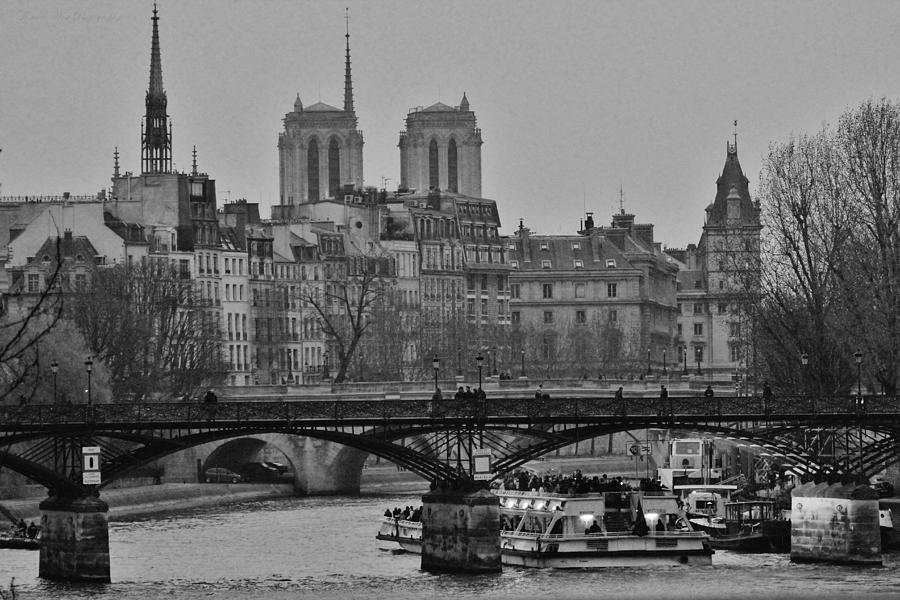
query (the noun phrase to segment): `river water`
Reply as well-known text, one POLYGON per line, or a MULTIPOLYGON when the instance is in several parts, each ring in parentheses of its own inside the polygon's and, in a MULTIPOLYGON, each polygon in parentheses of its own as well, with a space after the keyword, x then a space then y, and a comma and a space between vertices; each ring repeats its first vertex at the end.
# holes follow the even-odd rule
POLYGON ((419 503, 419 495, 365 495, 358 497, 287 498, 188 511, 110 525, 111 585, 68 585, 45 582, 38 578, 38 552, 0 550, 0 587, 5 588, 15 576, 19 599, 182 600, 286 599, 313 598, 328 600, 451 598, 524 599, 650 598, 671 600, 681 598, 728 600, 744 598, 900 598, 900 555, 886 555, 882 568, 793 565, 786 554, 740 555, 721 550, 714 555, 712 567, 619 568, 584 571, 505 569, 502 574, 474 576, 428 574, 419 569, 420 557, 391 550, 391 545, 374 539, 384 508, 419 503))

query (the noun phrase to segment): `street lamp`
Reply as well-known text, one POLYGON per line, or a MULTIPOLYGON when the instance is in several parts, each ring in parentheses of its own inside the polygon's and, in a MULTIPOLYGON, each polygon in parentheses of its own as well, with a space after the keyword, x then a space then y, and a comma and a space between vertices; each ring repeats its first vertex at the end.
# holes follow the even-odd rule
POLYGON ((858 386, 857 395, 860 399, 862 397, 861 390, 861 371, 862 355, 861 351, 857 350, 854 354, 855 361, 857 366, 857 382, 858 386))
POLYGON ((809 355, 804 352, 800 357, 803 368, 802 379, 803 377, 803 390, 804 394, 808 394, 808 373, 809 355))
POLYGON ((652 374, 651 365, 651 350, 649 347, 647 350, 647 374, 648 376, 652 374))
POLYGON ((482 387, 482 371, 484 360, 484 358, 480 352, 476 357, 476 365, 478 370, 479 382, 479 389, 483 388, 482 387))
POLYGON ((436 393, 438 390, 438 376, 440 367, 440 363, 439 359, 436 355, 432 360, 432 365, 434 373, 435 391, 436 393))
POLYGON ((662 372, 664 376, 667 375, 667 349, 663 347, 663 368, 662 372))
MULTIPOLYGON (((858 415, 863 415, 863 401, 861 391, 861 366, 863 354, 858 350, 853 354, 857 367, 857 407, 858 415)), ((864 482, 863 447, 863 440, 861 420, 858 420, 858 449, 859 475, 860 483, 864 482)))
POLYGON ((688 371, 687 366, 687 355, 686 346, 682 346, 682 352, 684 365, 683 370, 683 374, 687 375, 688 371))
POLYGON ((462 377, 463 373, 462 374, 461 361, 461 349, 459 345, 457 347, 456 375, 459 377, 462 377))
POLYGON ((521 375, 522 377, 526 377, 525 368, 525 356, 526 352, 523 348, 521 351, 521 375))
POLYGON ((92 406, 91 374, 92 374, 93 361, 91 356, 88 356, 84 363, 86 368, 87 376, 87 382, 88 386, 87 390, 88 394, 88 401, 89 413, 93 413, 92 406))
POLYGON ((701 350, 699 347, 695 349, 695 357, 697 364, 697 372, 696 370, 697 375, 702 375, 701 364, 701 350))
POLYGON ((323 378, 328 379, 330 375, 329 372, 329 355, 327 351, 323 355, 323 378))
POLYGON ((51 371, 53 375, 53 403, 56 404, 57 402, 57 376, 59 369, 59 365, 55 359, 51 364, 51 371))

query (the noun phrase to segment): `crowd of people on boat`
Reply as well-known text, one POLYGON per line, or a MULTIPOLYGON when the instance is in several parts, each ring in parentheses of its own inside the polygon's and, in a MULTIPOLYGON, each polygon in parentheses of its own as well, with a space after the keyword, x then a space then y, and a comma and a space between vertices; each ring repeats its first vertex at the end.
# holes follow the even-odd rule
POLYGON ((21 519, 16 523, 15 536, 20 538, 35 539, 40 531, 40 527, 36 525, 33 521, 28 523, 23 519, 21 519))
POLYGON ((470 399, 484 399, 486 398, 484 390, 480 387, 474 390, 472 390, 470 386, 465 386, 465 390, 461 385, 453 397, 457 400, 470 399))
POLYGON ((389 508, 385 510, 384 517, 388 518, 392 518, 396 520, 402 520, 416 522, 421 522, 422 507, 417 507, 407 506, 402 509, 398 507, 393 508, 393 511, 389 508))
POLYGON ((500 484, 500 489, 523 491, 534 491, 542 493, 565 494, 583 494, 587 493, 627 491, 633 489, 621 476, 609 477, 604 473, 600 476, 586 477, 577 469, 571 475, 555 474, 546 474, 541 476, 523 469, 519 469, 506 476, 500 484))

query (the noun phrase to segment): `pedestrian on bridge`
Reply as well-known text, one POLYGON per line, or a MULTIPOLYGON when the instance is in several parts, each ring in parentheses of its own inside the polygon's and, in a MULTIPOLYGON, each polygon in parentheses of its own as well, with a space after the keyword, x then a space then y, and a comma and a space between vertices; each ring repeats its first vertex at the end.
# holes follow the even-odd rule
POLYGON ((668 399, 668 393, 667 389, 665 385, 661 385, 660 394, 660 399, 663 400, 668 399))
POLYGON ((623 400, 623 388, 624 387, 620 386, 615 393, 615 399, 618 400, 623 400))
POLYGON ((703 395, 707 398, 713 398, 714 396, 714 392, 711 386, 712 385, 708 385, 703 395))

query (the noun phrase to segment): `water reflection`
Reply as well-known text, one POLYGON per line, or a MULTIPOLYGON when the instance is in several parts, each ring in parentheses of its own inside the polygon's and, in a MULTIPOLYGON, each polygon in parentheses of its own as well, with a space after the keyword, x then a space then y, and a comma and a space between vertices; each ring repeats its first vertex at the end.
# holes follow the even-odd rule
POLYGON ((154 600, 158 598, 194 600, 318 598, 340 600, 351 598, 389 598, 397 600, 440 597, 505 599, 552 598, 695 598, 716 600, 746 598, 845 598, 864 594, 868 598, 897 598, 900 561, 896 555, 885 555, 885 568, 832 567, 791 564, 787 555, 743 555, 717 551, 712 567, 666 567, 565 571, 507 569, 501 574, 477 576, 435 575, 419 571, 419 556, 393 552, 390 544, 373 539, 384 508, 419 503, 418 495, 339 498, 297 498, 256 502, 117 523, 109 526, 113 583, 106 586, 75 586, 46 583, 37 579, 38 555, 34 552, 0 550, 0 582, 15 575, 25 598, 154 600))

